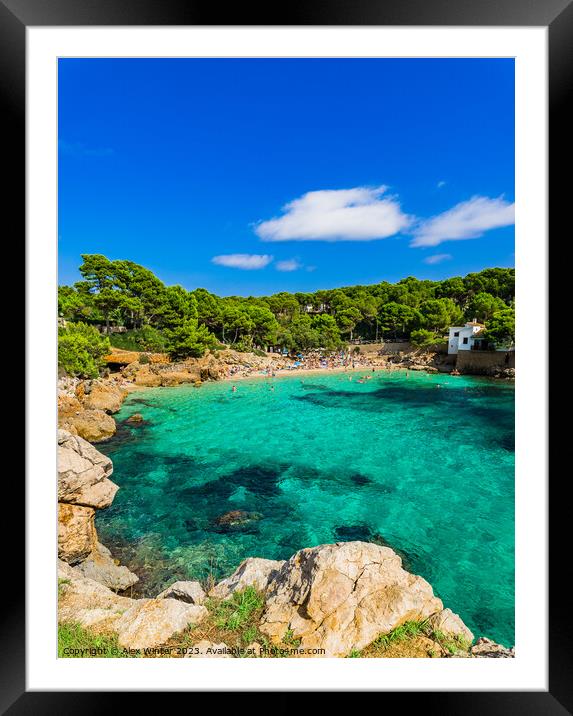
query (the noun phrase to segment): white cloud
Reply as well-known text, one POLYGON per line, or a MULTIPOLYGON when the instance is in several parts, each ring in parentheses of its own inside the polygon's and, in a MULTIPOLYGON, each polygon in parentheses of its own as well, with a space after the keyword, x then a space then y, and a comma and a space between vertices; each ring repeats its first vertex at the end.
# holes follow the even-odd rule
POLYGON ((451 254, 436 254, 427 257, 423 260, 425 264, 433 265, 441 263, 441 262, 449 260, 453 258, 451 254))
POLYGON ((279 271, 286 272, 290 272, 295 271, 299 269, 303 266, 297 259, 286 259, 288 260, 276 261, 275 268, 279 271))
POLYGON ((514 224, 515 220, 515 205, 506 201, 501 197, 493 199, 486 197, 474 196, 469 200, 458 204, 451 209, 427 220, 421 221, 413 232, 414 238, 410 245, 414 247, 429 246, 436 246, 445 241, 478 238, 487 230, 514 224))
POLYGON ((437 184, 437 188, 441 188, 446 185, 446 181, 442 180, 439 180, 437 184))
POLYGON ((269 255, 237 254, 231 254, 227 255, 222 255, 214 256, 211 260, 213 264, 245 270, 255 270, 264 268, 273 261, 273 256, 269 255))
POLYGON ((411 224, 412 218, 402 212, 398 200, 394 197, 382 197, 386 190, 384 186, 377 187, 359 187, 351 189, 311 191, 283 206, 283 216, 258 223, 255 227, 256 234, 264 241, 310 240, 321 241, 367 241, 386 238, 400 232, 411 224))

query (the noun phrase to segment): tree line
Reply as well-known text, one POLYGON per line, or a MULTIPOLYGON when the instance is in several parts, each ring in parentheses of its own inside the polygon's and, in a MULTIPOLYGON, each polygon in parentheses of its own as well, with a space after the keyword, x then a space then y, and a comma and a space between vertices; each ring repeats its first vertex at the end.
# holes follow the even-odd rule
POLYGON ((318 349, 325 351, 339 350, 354 340, 408 339, 417 345, 431 345, 442 340, 450 326, 475 318, 486 325, 486 335, 495 345, 507 345, 514 341, 514 268, 493 268, 440 281, 420 280, 410 276, 395 283, 384 282, 303 293, 280 292, 266 297, 220 297, 202 288, 189 291, 180 286, 167 286, 148 269, 128 260, 109 260, 104 255, 85 254, 79 270, 83 279, 72 286, 60 286, 58 292, 60 365, 70 373, 96 374, 98 361, 112 346, 142 351, 166 352, 174 359, 202 356, 206 350, 229 346, 245 351, 264 350, 271 346, 294 352, 318 349), (115 332, 121 326, 124 333, 115 332))

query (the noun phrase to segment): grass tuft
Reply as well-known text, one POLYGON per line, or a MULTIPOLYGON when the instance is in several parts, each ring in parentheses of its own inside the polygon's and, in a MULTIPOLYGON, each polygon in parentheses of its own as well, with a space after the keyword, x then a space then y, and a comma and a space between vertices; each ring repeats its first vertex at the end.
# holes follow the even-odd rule
POLYGON ((261 611, 264 606, 264 597, 252 587, 248 587, 244 590, 233 594, 231 599, 210 605, 214 616, 216 626, 221 629, 229 631, 238 631, 247 625, 252 619, 255 614, 261 611))
POLYGON ((58 658, 124 658, 136 655, 126 653, 118 644, 118 638, 116 634, 99 634, 76 623, 71 622, 58 624, 58 658))

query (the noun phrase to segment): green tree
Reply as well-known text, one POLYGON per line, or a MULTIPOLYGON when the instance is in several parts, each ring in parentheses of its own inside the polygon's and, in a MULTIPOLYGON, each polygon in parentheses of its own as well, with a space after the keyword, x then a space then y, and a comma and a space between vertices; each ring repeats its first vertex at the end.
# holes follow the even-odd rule
POLYGON ((435 344, 439 341, 439 337, 433 332, 426 329, 418 329, 411 332, 410 339, 412 345, 419 347, 427 347, 435 344))
POLYGON ((486 324, 486 329, 484 337, 491 341, 498 348, 512 348, 515 344, 515 310, 512 308, 507 308, 496 312, 486 324))
POLYGON ((466 312, 466 317, 470 320, 476 317, 479 321, 484 322, 491 318, 496 312, 504 309, 507 307, 502 299, 494 296, 488 292, 482 291, 473 296, 470 300, 466 312))
POLYGON ((332 316, 325 314, 319 314, 312 317, 310 329, 316 333, 316 339, 318 343, 318 347, 322 348, 327 351, 332 351, 341 348, 343 344, 337 324, 335 320, 332 316))
POLYGON ((166 331, 168 342, 168 352, 171 358, 177 360, 181 360, 190 357, 202 357, 207 349, 213 349, 217 347, 218 342, 214 335, 210 333, 206 327, 198 325, 197 318, 188 318, 178 323, 175 328, 166 331))
POLYGON ((448 298, 442 298, 425 301, 421 304, 420 309, 423 318, 424 326, 428 329, 436 333, 442 334, 452 325, 457 325, 462 320, 463 316, 461 309, 457 306, 453 300, 448 298))
POLYGON ((421 319, 420 312, 410 306, 400 304, 393 301, 382 306, 379 316, 380 325, 383 331, 391 330, 395 338, 398 331, 404 334, 408 334, 413 329, 419 325, 421 319))
POLYGON ((85 378, 94 378, 98 376, 100 370, 106 364, 101 360, 110 350, 110 342, 106 336, 102 336, 95 327, 80 322, 72 323, 58 329, 58 366, 69 375, 85 378))

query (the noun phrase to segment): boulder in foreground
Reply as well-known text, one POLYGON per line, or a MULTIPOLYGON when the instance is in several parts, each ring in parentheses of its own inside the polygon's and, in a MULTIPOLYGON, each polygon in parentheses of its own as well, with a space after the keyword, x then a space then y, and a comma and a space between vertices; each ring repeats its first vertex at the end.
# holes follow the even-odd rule
POLYGON ((389 632, 407 621, 420 621, 443 609, 443 604, 433 593, 432 586, 422 578, 407 572, 402 568, 400 557, 390 548, 363 542, 348 542, 320 546, 301 550, 286 562, 268 585, 266 609, 259 628, 278 644, 288 632, 295 638, 301 638, 301 648, 320 648, 325 650, 325 656, 347 656, 351 651, 363 649, 378 636, 389 632))
POLYGON ((173 599, 140 599, 117 620, 115 627, 117 629, 119 646, 137 649, 144 649, 162 645, 175 634, 184 630, 188 625, 200 623, 208 614, 206 607, 195 605, 189 605, 173 599))
POLYGON ((253 587, 259 591, 265 591, 270 581, 274 578, 278 571, 285 563, 284 561, 278 561, 259 558, 246 558, 239 566, 231 576, 221 581, 209 591, 209 596, 214 598, 227 599, 236 591, 242 590, 248 587, 253 587))
POLYGON ((199 582, 195 581, 177 581, 172 584, 157 596, 157 599, 170 598, 191 604, 195 604, 202 605, 206 599, 206 595, 199 582))

